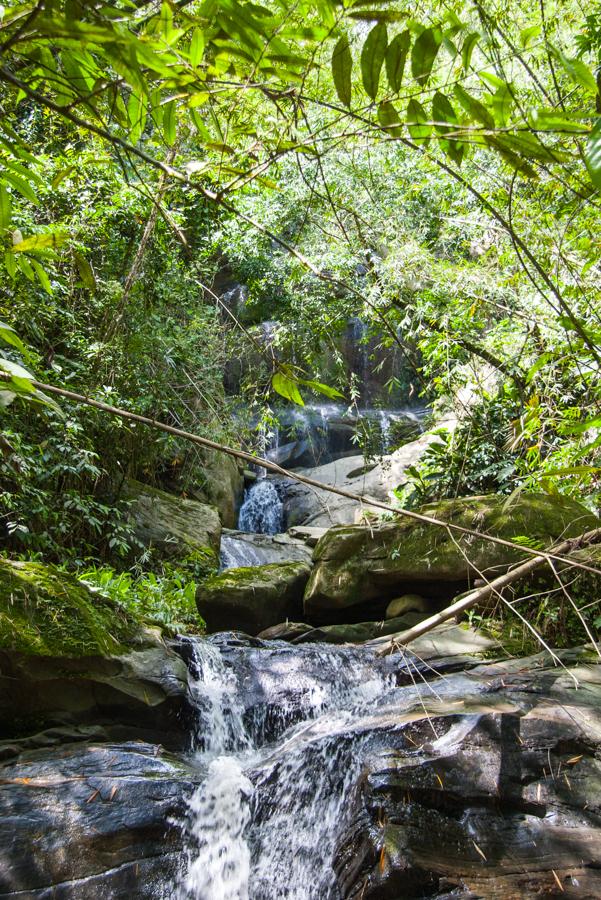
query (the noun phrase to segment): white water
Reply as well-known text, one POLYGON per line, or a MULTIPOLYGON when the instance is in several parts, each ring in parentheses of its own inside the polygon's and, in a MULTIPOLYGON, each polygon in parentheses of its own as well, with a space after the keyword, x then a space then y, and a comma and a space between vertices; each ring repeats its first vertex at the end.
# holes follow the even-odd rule
POLYGON ((238 528, 242 531, 267 534, 276 534, 283 531, 283 503, 274 485, 270 480, 263 478, 257 480, 246 492, 244 500, 239 513, 238 528))
POLYGON ((399 692, 383 665, 379 673, 365 650, 316 645, 294 648, 275 642, 269 651, 239 647, 225 660, 218 646, 201 640, 194 643, 195 695, 199 710, 197 763, 205 777, 189 802, 187 873, 178 893, 181 900, 334 900, 339 897, 333 865, 337 846, 350 817, 351 802, 369 735, 357 723, 399 692), (244 715, 249 693, 258 690, 269 701, 280 722, 271 722, 271 741, 265 742, 266 718, 256 706, 244 715))

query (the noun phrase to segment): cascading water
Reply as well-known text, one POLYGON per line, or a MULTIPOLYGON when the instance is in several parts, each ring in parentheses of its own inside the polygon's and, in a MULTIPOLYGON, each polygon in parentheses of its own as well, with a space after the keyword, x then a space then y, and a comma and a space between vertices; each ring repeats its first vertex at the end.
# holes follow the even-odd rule
POLYGON ((243 531, 266 534, 276 534, 283 531, 283 503, 273 482, 265 478, 257 480, 246 492, 244 501, 241 507, 239 515, 238 528, 243 531))
POLYGON ((334 869, 337 846, 349 823, 352 796, 365 756, 378 733, 377 719, 402 699, 390 661, 376 659, 363 648, 310 645, 294 647, 278 642, 259 648, 222 636, 214 643, 210 640, 193 641, 194 691, 199 712, 196 760, 205 777, 189 802, 187 866, 179 891, 179 900, 337 900, 340 896, 334 869))

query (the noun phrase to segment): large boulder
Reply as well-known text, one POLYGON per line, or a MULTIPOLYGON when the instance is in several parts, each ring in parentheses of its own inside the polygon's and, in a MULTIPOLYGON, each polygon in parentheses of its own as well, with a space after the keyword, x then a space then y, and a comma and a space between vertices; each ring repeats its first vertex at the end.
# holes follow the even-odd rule
POLYGON ((48 729, 67 728, 75 733, 93 726, 107 736, 155 740, 172 747, 181 747, 188 742, 187 728, 193 714, 188 689, 187 668, 180 656, 163 641, 159 631, 145 626, 108 599, 91 590, 68 574, 38 563, 2 560, 0 566, 0 737, 12 740, 24 734, 48 729))
POLYGON ((310 574, 310 567, 305 561, 229 569, 206 580, 199 587, 197 593, 198 610, 205 621, 208 632, 235 629, 254 635, 288 618, 298 620, 302 607, 303 592, 310 574))
POLYGON ((125 494, 132 502, 130 511, 136 536, 144 545, 151 545, 168 555, 186 556, 193 553, 206 555, 207 559, 215 562, 218 557, 221 535, 221 522, 217 510, 212 506, 176 496, 151 486, 130 479, 126 486, 125 494))
POLYGON ((194 483, 188 490, 190 497, 217 509, 223 526, 227 528, 235 528, 237 524, 238 512, 244 493, 244 476, 240 463, 234 458, 226 454, 208 451, 204 451, 201 472, 201 479, 194 475, 194 483))
MULTIPOLYGON (((314 552, 315 566, 305 592, 304 613, 312 622, 340 621, 340 611, 352 606, 363 613, 369 608, 372 619, 384 614, 388 601, 407 592, 446 600, 468 587, 481 574, 496 575, 523 557, 522 552, 473 536, 450 531, 440 526, 406 518, 400 521, 371 526, 352 526, 332 528, 318 543, 314 552)), ((558 539, 577 535, 599 525, 599 520, 579 503, 568 498, 529 494, 522 494, 510 500, 499 496, 470 497, 430 504, 420 512, 446 522, 512 541, 525 541, 536 546, 547 546, 558 539)))

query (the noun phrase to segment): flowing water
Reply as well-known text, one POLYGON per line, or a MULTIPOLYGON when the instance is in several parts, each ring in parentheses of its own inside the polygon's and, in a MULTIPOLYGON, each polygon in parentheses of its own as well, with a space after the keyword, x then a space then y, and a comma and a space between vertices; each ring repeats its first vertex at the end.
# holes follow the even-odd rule
POLYGON ((294 647, 278 642, 258 647, 221 634, 214 639, 191 641, 194 686, 198 715, 195 761, 203 773, 203 781, 190 800, 187 828, 188 850, 186 874, 179 891, 179 900, 334 900, 339 897, 333 864, 339 842, 347 827, 363 760, 386 721, 390 728, 392 711, 409 702, 408 687, 396 687, 395 662, 376 659, 364 648, 311 645, 294 647))
POLYGON ((275 534, 283 531, 283 503, 273 482, 265 478, 260 478, 246 491, 244 501, 240 509, 238 526, 241 531, 266 534, 275 534))

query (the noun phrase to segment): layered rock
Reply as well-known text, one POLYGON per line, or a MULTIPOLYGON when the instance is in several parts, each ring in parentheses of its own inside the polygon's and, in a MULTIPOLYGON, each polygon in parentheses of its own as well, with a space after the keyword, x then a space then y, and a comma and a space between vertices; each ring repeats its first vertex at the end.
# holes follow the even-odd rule
MULTIPOLYGON (((519 551, 474 536, 453 532, 436 525, 406 518, 401 521, 369 526, 352 526, 333 528, 322 537, 314 551, 315 566, 305 592, 304 611, 308 619, 324 622, 349 607, 373 610, 372 618, 383 617, 387 603, 395 596, 405 593, 416 593, 445 600, 464 590, 480 575, 497 575, 524 556, 519 551)), ((511 500, 499 496, 473 497, 441 502, 424 507, 421 512, 448 523, 512 541, 525 541, 530 546, 548 546, 558 539, 577 535, 598 525, 598 519, 579 503, 568 498, 529 494, 522 494, 511 500)))
POLYGON ((304 541, 286 534, 263 534, 231 530, 224 530, 221 543, 221 563, 223 569, 287 562, 300 561, 310 563, 312 554, 308 544, 304 541))
POLYGON ((179 497, 156 488, 131 480, 126 485, 125 493, 132 501, 130 512, 136 536, 144 544, 156 547, 159 551, 168 555, 186 556, 191 553, 204 554, 208 560, 216 564, 218 557, 221 534, 221 523, 219 515, 215 508, 197 501, 179 497))
POLYGON ((209 633, 236 628, 253 635, 288 618, 297 620, 302 610, 302 597, 310 572, 310 567, 305 561, 229 569, 204 581, 199 587, 197 593, 197 603, 198 609, 205 622, 209 633))
POLYGON ((71 576, 42 564, 0 560, 0 739, 17 740, 24 734, 66 728, 69 735, 94 726, 104 737, 139 738, 159 741, 168 746, 184 746, 188 741, 189 720, 193 714, 188 690, 186 666, 178 654, 163 641, 159 631, 148 628, 103 596, 90 590, 71 576))

